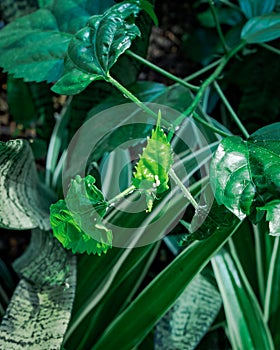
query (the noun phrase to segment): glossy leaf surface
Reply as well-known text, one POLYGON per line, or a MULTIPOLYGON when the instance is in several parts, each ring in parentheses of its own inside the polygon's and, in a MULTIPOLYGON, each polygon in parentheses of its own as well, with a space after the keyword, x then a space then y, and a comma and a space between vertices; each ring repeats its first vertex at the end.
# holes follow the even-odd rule
POLYGON ((6 142, 0 142, 0 189, 1 193, 0 214, 0 226, 5 228, 14 229, 29 229, 39 227, 46 230, 50 229, 49 220, 49 205, 53 199, 52 194, 47 191, 39 182, 32 152, 28 142, 26 140, 18 139, 6 142))
POLYGON ((279 38, 280 34, 280 13, 272 13, 274 14, 265 15, 251 18, 244 26, 241 33, 241 38, 245 40, 248 43, 258 43, 267 42, 279 38))
POLYGON ((255 296, 240 265, 236 263, 228 252, 223 250, 212 259, 212 263, 216 278, 222 297, 228 326, 229 336, 233 349, 261 349, 265 350, 274 349, 271 336, 263 317, 262 312, 255 296))
POLYGON ((265 14, 272 12, 275 6, 275 0, 264 0, 266 1, 260 0, 239 0, 240 7, 243 12, 248 19, 265 14))
POLYGON ((259 210, 266 211, 266 221, 269 221, 269 233, 274 236, 279 236, 280 234, 280 200, 275 200, 268 203, 264 206, 260 208, 259 209, 259 210))
POLYGON ((170 144, 166 135, 160 125, 161 114, 159 113, 158 121, 156 127, 152 132, 151 137, 148 139, 146 148, 144 148, 136 167, 133 180, 134 187, 145 191, 147 197, 148 211, 152 209, 153 196, 154 192, 159 194, 166 191, 169 187, 168 184, 169 178, 168 173, 173 163, 173 158, 170 144))
POLYGON ((240 137, 233 137, 225 138, 220 144, 213 158, 211 166, 211 179, 212 185, 215 190, 215 196, 219 204, 223 204, 241 219, 248 215, 253 215, 253 220, 257 222, 260 218, 256 211, 256 207, 261 207, 266 203, 274 199, 279 198, 280 179, 279 175, 280 157, 280 148, 279 144, 280 134, 280 123, 276 123, 260 129, 249 137, 247 141, 243 141, 240 137))
POLYGON ((147 1, 134 1, 132 2, 126 2, 115 5, 108 10, 102 15, 91 17, 86 27, 82 29, 74 36, 69 45, 67 55, 67 59, 64 74, 60 80, 54 85, 53 90, 58 93, 70 95, 75 94, 80 92, 93 81, 107 79, 109 78, 109 71, 123 53, 130 47, 133 40, 141 34, 138 27, 134 22, 135 18, 141 10, 142 2, 145 4, 147 1))
POLYGON ((90 175, 83 179, 78 175, 75 180, 71 180, 71 184, 65 200, 60 200, 50 207, 51 216, 50 219, 54 235, 62 244, 66 249, 72 249, 73 253, 81 253, 86 252, 101 255, 102 252, 106 253, 108 249, 112 246, 112 232, 106 228, 102 222, 102 218, 105 214, 107 206, 108 205, 101 193, 94 184, 96 180, 90 175))
POLYGON ((92 15, 102 13, 108 5, 112 5, 113 1, 98 2, 93 2, 78 0, 61 0, 63 1, 54 0, 50 6, 46 8, 42 8, 30 14, 17 19, 0 31, 0 65, 5 70, 19 78, 24 78, 25 81, 30 81, 43 82, 41 81, 53 82, 60 78, 63 72, 64 60, 67 51, 68 45, 74 33, 84 26, 92 15))

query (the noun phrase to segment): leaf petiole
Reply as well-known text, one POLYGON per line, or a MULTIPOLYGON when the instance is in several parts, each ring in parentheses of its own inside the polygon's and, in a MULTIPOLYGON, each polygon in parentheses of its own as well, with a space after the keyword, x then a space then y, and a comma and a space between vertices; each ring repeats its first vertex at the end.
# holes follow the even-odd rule
POLYGON ((181 181, 172 168, 169 171, 169 175, 172 180, 173 180, 183 193, 184 195, 189 201, 193 206, 196 209, 198 209, 199 206, 195 199, 190 192, 181 181))
POLYGON ((123 199, 129 194, 133 192, 136 188, 134 185, 132 185, 130 186, 120 193, 110 200, 108 201, 109 207, 114 205, 116 203, 123 199))

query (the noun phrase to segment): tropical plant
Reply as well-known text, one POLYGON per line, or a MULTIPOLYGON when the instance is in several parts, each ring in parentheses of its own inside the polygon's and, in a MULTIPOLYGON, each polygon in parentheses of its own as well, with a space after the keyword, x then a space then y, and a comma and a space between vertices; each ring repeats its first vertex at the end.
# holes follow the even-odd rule
POLYGON ((32 231, 30 246, 12 265, 19 278, 16 288, 4 262, 0 261, 3 276, 0 280, 1 346, 6 349, 209 349, 231 348, 236 349, 278 349, 280 345, 278 326, 280 272, 279 268, 280 200, 280 144, 279 101, 276 95, 280 15, 278 1, 208 1, 207 5, 196 2, 197 23, 193 33, 185 36, 185 48, 190 58, 199 62, 203 67, 182 79, 145 60, 151 26, 158 23, 152 2, 145 0, 112 1, 52 0, 26 1, 25 6, 6 0, 0 6, 5 25, 0 32, 0 65, 8 75, 8 99, 14 119, 25 126, 34 124, 38 135, 36 140, 13 139, 0 144, 0 189, 2 198, 0 220, 1 228, 32 231), (174 81, 172 86, 137 80, 143 64, 174 81), (149 282, 147 276, 153 262, 157 260, 160 244, 173 254, 163 270, 149 282), (38 150, 38 139, 47 150, 45 169, 38 172, 35 159, 43 155, 38 150), (53 97, 68 95, 55 119, 53 97), (136 203, 137 212, 129 210, 136 203), (256 69, 258 77, 251 76, 256 69))

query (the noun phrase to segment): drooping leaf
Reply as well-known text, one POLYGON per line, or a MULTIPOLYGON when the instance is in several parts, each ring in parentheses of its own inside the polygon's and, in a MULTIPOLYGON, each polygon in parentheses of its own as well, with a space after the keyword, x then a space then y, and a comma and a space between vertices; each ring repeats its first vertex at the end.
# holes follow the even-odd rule
POLYGON ((56 93, 71 95, 79 93, 87 87, 92 81, 101 80, 107 80, 109 77, 109 71, 123 53, 130 47, 132 42, 136 37, 141 35, 138 26, 134 23, 135 17, 139 14, 144 4, 144 10, 147 0, 136 0, 129 2, 123 2, 112 7, 102 15, 98 15, 91 17, 87 24, 87 26, 78 31, 69 44, 64 74, 60 80, 54 85, 53 89, 56 93))
POLYGON ((222 304, 220 295, 216 287, 211 284, 203 275, 198 274, 191 282, 183 292, 181 296, 177 300, 175 304, 164 316, 159 322, 156 327, 155 338, 155 350, 174 350, 172 349, 183 350, 188 349, 190 350, 195 349, 201 339, 208 330, 215 318, 222 304))
POLYGON ((168 184, 169 178, 168 173, 172 165, 173 161, 171 146, 166 135, 160 125, 161 117, 161 112, 159 111, 157 124, 155 129, 152 132, 151 138, 148 138, 147 145, 144 149, 135 170, 133 181, 134 186, 140 190, 144 190, 147 197, 148 211, 151 211, 153 202, 153 198, 155 193, 159 194, 165 192, 169 188, 168 184))
POLYGON ((212 260, 212 264, 218 285, 223 301, 227 322, 229 336, 233 349, 264 349, 273 350, 274 348, 271 336, 256 297, 253 292, 240 264, 232 258, 230 254, 222 249, 212 260))
POLYGON ((25 81, 30 81, 43 82, 41 81, 53 82, 60 78, 63 72, 63 64, 69 43, 74 33, 85 25, 90 17, 103 11, 108 6, 108 2, 100 3, 92 5, 92 2, 79 0, 63 1, 54 0, 51 7, 46 8, 42 8, 26 16, 19 18, 8 25, 0 31, 0 65, 6 71, 18 78, 24 78, 25 81))
POLYGON ((0 213, 0 226, 12 229, 27 229, 39 227, 45 230, 50 229, 49 220, 49 205, 53 199, 51 194, 40 184, 38 179, 34 160, 30 146, 26 140, 19 139, 0 143, 0 190, 1 194, 0 213))
POLYGON ((60 349, 67 326, 71 316, 71 312, 75 294, 76 276, 76 266, 75 257, 65 251, 57 241, 53 237, 51 233, 38 230, 32 231, 32 239, 30 245, 22 257, 17 260, 14 266, 21 279, 14 293, 1 325, 0 330, 0 340, 2 348, 18 350, 25 348, 32 349, 60 349))
POLYGON ((50 207, 51 216, 50 219, 54 235, 62 244, 66 249, 70 249, 75 253, 81 253, 86 252, 101 255, 102 252, 106 253, 108 249, 112 247, 112 232, 106 228, 102 221, 102 217, 105 215, 108 204, 104 199, 102 192, 94 185, 95 179, 89 174, 86 178, 76 177, 76 179, 71 181, 70 187, 65 200, 60 200, 50 207))
POLYGON ((269 221, 269 231, 270 235, 275 236, 279 236, 280 234, 280 200, 275 200, 268 203, 267 202, 265 206, 258 208, 256 208, 262 211, 266 211, 266 221, 269 221))
POLYGON ((251 18, 244 26, 241 33, 241 38, 245 40, 248 43, 260 43, 270 41, 279 38, 280 34, 280 14, 278 13, 270 14, 251 18))
POLYGON ((266 1, 260 0, 239 0, 239 4, 241 9, 245 15, 248 19, 265 14, 272 12, 275 6, 275 0, 264 0, 266 1))
POLYGON ((259 218, 260 211, 256 212, 256 207, 260 207, 271 200, 279 198, 280 177, 279 176, 280 157, 279 155, 280 123, 275 123, 260 129, 249 137, 247 141, 243 141, 240 137, 233 137, 225 138, 220 144, 213 158, 211 166, 211 181, 218 204, 223 204, 236 215, 240 218, 244 218, 247 215, 252 215, 253 221, 258 221, 262 215, 259 218))

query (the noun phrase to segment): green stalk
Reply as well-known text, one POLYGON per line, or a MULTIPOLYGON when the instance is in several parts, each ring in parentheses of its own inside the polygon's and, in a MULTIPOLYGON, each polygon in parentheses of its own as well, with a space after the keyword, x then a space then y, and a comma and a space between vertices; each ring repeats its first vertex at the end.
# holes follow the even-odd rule
POLYGON ((193 114, 194 110, 196 109, 199 104, 204 93, 208 86, 212 84, 214 80, 216 80, 222 72, 224 68, 232 57, 237 53, 244 47, 246 43, 245 42, 241 42, 238 46, 233 49, 221 59, 221 61, 218 66, 215 70, 203 83, 197 93, 193 101, 189 107, 174 121, 173 126, 174 127, 180 125, 183 120, 187 117, 188 117, 193 114))
POLYGON ((195 199, 190 192, 184 185, 178 177, 172 168, 169 171, 169 175, 172 180, 176 183, 176 185, 180 188, 184 195, 189 201, 193 206, 196 210, 199 206, 195 199))
POLYGON ((183 81, 188 81, 192 80, 197 77, 203 74, 220 64, 222 60, 222 58, 221 58, 214 62, 213 62, 205 67, 204 67, 183 79, 185 80, 183 81))
POLYGON ((263 43, 262 43, 258 45, 260 45, 260 46, 270 51, 279 55, 280 55, 280 50, 270 45, 263 43))
POLYGON ((220 87, 216 81, 214 81, 213 84, 218 94, 226 107, 230 113, 230 114, 232 118, 235 122, 245 137, 246 138, 250 137, 248 132, 233 109, 230 104, 220 87))
POLYGON ((140 56, 129 50, 127 50, 126 53, 129 56, 137 60, 143 64, 157 72, 173 81, 178 83, 183 86, 192 90, 196 91, 200 88, 196 86, 188 83, 182 79, 179 78, 171 73, 170 73, 163 69, 152 63, 140 56))
POLYGON ((194 112, 193 113, 193 118, 197 121, 205 126, 209 129, 218 134, 224 137, 227 137, 232 136, 232 135, 221 130, 217 128, 211 124, 207 122, 202 118, 200 117, 198 113, 194 112))
POLYGON ((120 201, 120 200, 124 198, 129 194, 133 192, 136 188, 134 185, 132 185, 120 193, 110 200, 109 201, 109 206, 111 206, 116 203, 120 201))
POLYGON ((213 17, 216 27, 218 35, 222 44, 223 48, 226 54, 227 52, 228 54, 228 48, 223 34, 222 31, 219 20, 217 12, 215 7, 214 2, 213 0, 208 0, 210 8, 211 13, 213 17))

